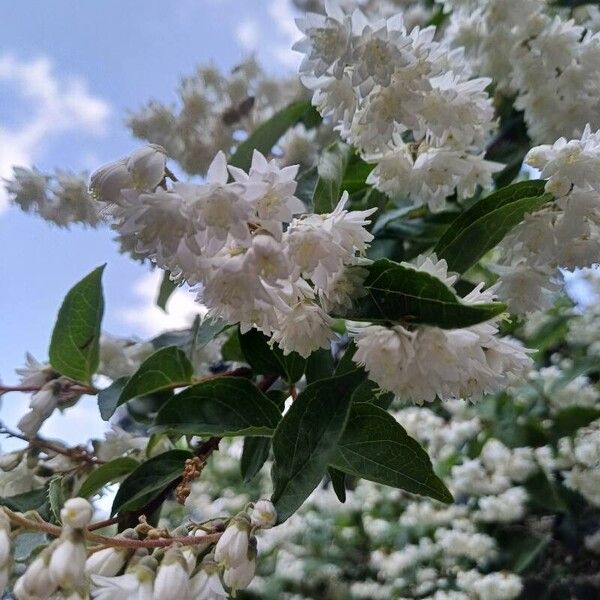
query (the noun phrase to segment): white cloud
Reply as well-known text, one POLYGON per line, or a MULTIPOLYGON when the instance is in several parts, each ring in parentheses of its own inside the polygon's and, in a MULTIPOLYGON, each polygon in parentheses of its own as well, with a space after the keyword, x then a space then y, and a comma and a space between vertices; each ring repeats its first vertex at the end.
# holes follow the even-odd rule
MULTIPOLYGON (((20 60, 11 54, 1 54, 0 59, 0 84, 12 89, 28 103, 30 116, 27 121, 11 127, 0 125, 0 178, 10 176, 12 165, 29 166, 43 155, 44 143, 53 137, 69 131, 78 130, 99 134, 104 131, 110 112, 110 107, 106 102, 89 91, 85 81, 79 78, 60 78, 55 74, 52 64, 48 58, 42 57, 28 61, 20 60)), ((2 186, 0 186, 0 213, 6 206, 6 200, 2 186)))
POLYGON ((284 40, 284 42, 273 47, 272 52, 273 57, 284 66, 294 68, 295 71, 300 63, 301 55, 291 49, 292 45, 303 36, 295 24, 295 15, 290 2, 286 2, 282 0, 272 0, 268 8, 269 15, 275 24, 284 40))
POLYGON ((152 336, 170 329, 181 329, 189 326, 197 314, 205 314, 206 308, 195 301, 195 294, 184 288, 176 290, 170 298, 167 304, 168 313, 156 306, 156 299, 163 271, 157 269, 141 277, 134 283, 133 292, 137 299, 135 305, 121 308, 116 315, 124 324, 135 328, 137 335, 152 336))
POLYGON ((251 18, 238 24, 235 29, 235 37, 239 44, 244 50, 249 52, 254 51, 257 47, 260 34, 260 30, 257 22, 251 18))

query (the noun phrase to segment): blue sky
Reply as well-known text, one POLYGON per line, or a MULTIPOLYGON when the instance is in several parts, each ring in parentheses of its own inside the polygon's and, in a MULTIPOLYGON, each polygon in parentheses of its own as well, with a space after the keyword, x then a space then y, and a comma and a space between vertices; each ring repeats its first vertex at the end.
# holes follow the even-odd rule
MULTIPOLYGON (((211 62, 226 70, 253 50, 267 71, 280 74, 294 69, 297 59, 289 49, 295 36, 294 13, 285 0, 103 0, 99 2, 71 0, 24 0, 4 3, 0 31, 0 177, 8 176, 10 164, 19 164, 52 171, 55 167, 88 171, 127 153, 138 144, 121 125, 128 111, 137 108, 151 98, 173 102, 179 77, 191 72, 197 64, 211 62)), ((26 350, 45 360, 49 337, 60 302, 70 286, 99 264, 109 263, 105 275, 106 314, 103 326, 111 333, 147 335, 167 325, 178 326, 192 307, 190 296, 180 296, 170 304, 170 318, 151 306, 155 281, 148 271, 116 253, 109 230, 61 230, 4 205, 0 198, 0 380, 16 384, 14 369, 22 364, 26 350)), ((92 401, 86 403, 45 426, 45 435, 60 435, 70 430, 73 441, 81 441, 99 431, 92 401)), ((28 399, 25 395, 9 394, 3 400, 1 418, 12 425, 28 399)))

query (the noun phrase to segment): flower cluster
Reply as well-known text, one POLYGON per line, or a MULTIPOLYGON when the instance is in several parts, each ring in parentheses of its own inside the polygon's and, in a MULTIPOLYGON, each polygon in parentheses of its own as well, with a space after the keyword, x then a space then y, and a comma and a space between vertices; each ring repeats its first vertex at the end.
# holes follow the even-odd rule
MULTIPOLYGON (((497 337, 498 325, 494 320, 466 328, 445 330, 437 327, 423 326, 410 330, 400 325, 389 327, 374 325, 356 329, 357 350, 354 356, 355 361, 365 366, 372 380, 398 396, 418 403, 431 402, 437 398, 467 398, 476 399, 485 394, 497 392, 508 384, 513 376, 520 376, 529 370, 532 361, 519 341, 497 337)), ((405 267, 415 268, 435 276, 450 286, 456 281, 457 275, 448 274, 446 262, 432 257, 420 257, 415 266, 404 262, 405 267)), ((493 295, 488 291, 483 291, 479 285, 462 301, 472 304, 492 301, 493 295)))
MULTIPOLYGON (((93 513, 93 506, 84 498, 73 498, 66 501, 60 512, 62 527, 59 538, 43 549, 31 562, 25 571, 15 582, 13 592, 17 600, 53 598, 86 599, 91 596, 103 600, 128 600, 132 598, 147 600, 178 600, 192 598, 217 600, 235 596, 237 591, 248 587, 254 576, 256 565, 256 530, 272 528, 276 521, 276 511, 269 500, 261 500, 249 506, 249 512, 241 512, 231 520, 210 552, 211 543, 191 543, 181 546, 173 542, 166 550, 158 549, 151 554, 140 538, 154 539, 165 531, 154 529, 144 522, 134 529, 128 529, 114 538, 119 544, 88 550, 86 536, 93 513)), ((11 571, 11 515, 0 509, 0 593, 4 590, 11 571)), ((203 535, 202 529, 191 529, 190 542, 203 535)), ((24 519, 16 515, 22 525, 24 519)))
POLYGON ((525 159, 530 166, 541 170, 542 177, 547 178, 546 190, 556 198, 530 215, 507 235, 501 244, 502 256, 499 265, 494 269, 501 275, 497 290, 500 297, 508 300, 511 310, 518 313, 542 309, 550 306, 555 294, 560 288, 560 268, 572 269, 590 266, 600 260, 600 176, 600 131, 592 133, 589 124, 579 139, 568 140, 561 138, 552 145, 543 145, 532 148, 525 159))
POLYGON ((154 100, 142 109, 130 115, 127 123, 135 137, 152 143, 161 144, 188 174, 205 174, 213 158, 218 151, 229 152, 241 135, 250 133, 276 111, 302 95, 301 87, 295 79, 273 78, 267 76, 253 58, 249 58, 234 68, 229 75, 222 74, 213 66, 200 66, 194 74, 182 79, 178 91, 180 106, 178 110, 173 107, 154 100))
POLYGON ((366 161, 377 165, 367 181, 392 197, 410 196, 415 203, 425 203, 435 210, 441 208, 446 197, 456 192, 459 198, 471 197, 478 186, 491 186, 491 175, 502 166, 483 159, 483 148, 495 126, 493 108, 486 89, 491 80, 484 78, 469 79, 461 50, 453 50, 434 40, 435 28, 406 30, 401 13, 387 19, 377 18, 369 20, 359 9, 348 15, 335 3, 327 2, 327 15, 309 13, 297 22, 305 37, 293 47, 305 55, 300 68, 303 83, 314 91, 313 102, 323 117, 331 121, 342 137, 358 148, 366 161))
POLYGON ((546 12, 547 4, 544 0, 489 0, 485 2, 474 0, 440 0, 446 11, 452 10, 444 38, 454 47, 464 47, 477 73, 491 77, 497 83, 498 89, 507 95, 517 94, 515 108, 523 110, 530 137, 538 142, 549 142, 563 135, 572 136, 581 133, 582 125, 589 121, 595 128, 600 126, 598 118, 598 97, 600 93, 600 77, 594 66, 600 59, 600 37, 597 32, 597 22, 586 18, 582 24, 565 19, 559 14, 546 12))
POLYGON ((248 173, 228 165, 224 154, 220 153, 213 159, 204 184, 174 182, 169 190, 160 185, 166 174, 162 149, 148 146, 130 157, 103 167, 92 176, 91 188, 99 199, 110 204, 114 227, 137 253, 151 258, 159 267, 169 270, 173 278, 201 285, 200 299, 210 310, 209 314, 240 323, 243 332, 254 327, 269 335, 287 353, 295 350, 305 357, 320 347, 327 347, 332 337, 331 320, 323 308, 346 304, 352 296, 352 275, 346 276, 346 267, 357 263, 373 237, 364 228, 375 209, 348 212, 345 208, 348 196, 344 193, 332 214, 293 217, 307 210, 295 195, 297 166, 280 168, 276 160, 269 161, 256 151, 248 173))
POLYGON ((18 166, 13 168, 13 177, 5 181, 6 192, 15 204, 19 206, 24 212, 32 212, 60 227, 66 227, 73 223, 95 226, 102 222, 101 208, 89 194, 87 185, 88 175, 84 173, 78 175, 59 170, 53 175, 47 175, 34 168, 30 169, 18 166))

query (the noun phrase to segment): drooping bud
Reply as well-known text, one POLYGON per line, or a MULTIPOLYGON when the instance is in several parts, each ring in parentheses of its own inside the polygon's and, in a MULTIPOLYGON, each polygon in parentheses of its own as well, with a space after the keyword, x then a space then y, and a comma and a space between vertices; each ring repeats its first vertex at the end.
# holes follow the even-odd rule
POLYGON ((265 529, 273 527, 275 525, 277 518, 277 512, 272 502, 266 499, 262 499, 255 503, 250 513, 251 524, 256 527, 265 529))
POLYGON ((134 187, 141 191, 152 191, 159 185, 165 176, 166 158, 166 151, 160 146, 156 144, 151 144, 133 152, 127 160, 127 167, 133 180, 134 187))
POLYGON ((85 566, 85 571, 86 575, 100 575, 109 577, 116 576, 126 563, 128 557, 131 553, 128 549, 107 547, 92 554, 87 560, 85 566))
POLYGON ((249 539, 249 533, 251 528, 250 519, 246 513, 240 513, 231 520, 229 525, 216 544, 214 555, 216 563, 223 565, 227 568, 238 564, 247 558, 249 539))
POLYGON ((83 498, 77 497, 66 501, 60 513, 62 523, 75 529, 82 529, 88 525, 93 515, 93 509, 90 503, 83 498))
POLYGON ((221 598, 227 598, 227 594, 221 582, 219 575, 220 567, 214 560, 214 555, 210 554, 203 559, 200 568, 190 581, 190 589, 192 598, 210 598, 214 600, 221 598))
POLYGON ((64 590, 71 590, 80 588, 84 585, 85 577, 86 551, 82 532, 76 529, 71 530, 63 530, 63 533, 52 553, 49 564, 49 569, 51 577, 55 584, 59 586, 64 590))
POLYGON ((188 597, 189 591, 189 578, 186 561, 179 548, 169 548, 165 554, 158 569, 154 585, 154 592, 153 596, 154 600, 177 600, 188 597))
POLYGON ((18 600, 44 599, 49 597, 54 593, 58 586, 50 573, 49 564, 52 551, 50 546, 41 552, 31 563, 25 572, 17 581, 14 586, 13 593, 18 600))
POLYGON ((127 159, 125 158, 105 165, 92 174, 90 182, 90 190, 94 197, 98 200, 112 204, 118 204, 122 189, 133 188, 133 179, 127 167, 127 159))
POLYGON ((223 580, 225 584, 230 590, 232 597, 235 597, 237 591, 248 587, 254 577, 256 569, 256 539, 252 538, 246 554, 242 560, 235 565, 226 568, 223 574, 223 580))

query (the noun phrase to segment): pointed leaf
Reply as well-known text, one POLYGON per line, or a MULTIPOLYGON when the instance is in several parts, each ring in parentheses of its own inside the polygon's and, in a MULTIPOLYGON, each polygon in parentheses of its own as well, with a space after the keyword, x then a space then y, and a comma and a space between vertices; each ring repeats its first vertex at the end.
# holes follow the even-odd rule
POLYGON ((183 434, 205 436, 234 436, 238 435, 253 436, 271 436, 281 417, 280 409, 249 380, 239 377, 220 377, 197 384, 176 395, 162 407, 155 420, 156 429, 172 431, 183 434))
POLYGON ((129 457, 119 457, 100 466, 89 474, 82 484, 78 492, 78 496, 88 498, 94 495, 98 492, 105 486, 118 480, 138 467, 140 463, 134 459, 129 457))
POLYGON ((165 270, 163 274, 157 298, 156 305, 160 308, 166 311, 166 305, 171 296, 177 288, 177 284, 172 281, 170 277, 170 272, 165 270))
POLYGON ((398 422, 386 411, 370 403, 354 403, 351 408, 347 424, 336 450, 330 462, 331 466, 351 475, 432 498, 448 503, 453 501, 452 496, 444 484, 435 474, 430 460, 424 449, 412 438, 406 432, 398 422))
POLYGON ((245 483, 249 483, 260 471, 268 457, 271 446, 271 438, 267 437, 245 437, 244 444, 240 464, 242 477, 245 483))
POLYGON ((124 511, 130 511, 135 510, 143 506, 181 476, 183 471, 185 461, 193 456, 190 451, 175 449, 161 454, 148 460, 137 467, 121 484, 112 504, 111 515, 124 511))
POLYGON ((89 383, 98 366, 99 360, 99 349, 100 327, 104 309, 104 303, 101 280, 105 264, 93 271, 78 283, 67 293, 58 314, 57 320, 53 331, 49 351, 49 357, 52 367, 63 375, 80 382, 89 383))
POLYGON ((341 503, 345 503, 346 499, 346 492, 345 481, 346 475, 341 471, 332 467, 328 467, 328 471, 334 491, 338 499, 341 503))
POLYGON ((172 346, 159 350, 149 357, 142 363, 137 372, 132 375, 121 393, 118 403, 119 405, 136 396, 141 396, 190 384, 192 380, 193 368, 190 362, 182 350, 172 346))
POLYGON ((317 381, 306 388, 296 399, 278 426, 273 437, 273 451, 275 460, 272 473, 274 486, 273 501, 277 510, 279 522, 283 522, 298 509, 319 483, 326 470, 345 425, 351 401, 352 393, 364 378, 364 373, 357 369, 342 375, 317 381))
POLYGON ((440 279, 431 275, 386 259, 380 259, 368 266, 369 273, 363 284, 367 295, 358 299, 350 311, 343 316, 348 319, 375 322, 396 322, 400 321, 416 324, 424 324, 453 329, 470 326, 493 318, 506 310, 506 305, 499 303, 465 305, 440 279))
POLYGON ((497 245, 512 228, 522 221, 525 215, 534 211, 553 198, 551 194, 544 193, 545 180, 534 180, 516 183, 501 189, 477 202, 459 216, 450 226, 435 246, 434 251, 438 257, 446 260, 450 270, 462 273, 474 264, 485 254, 497 245))
POLYGON ((267 155, 283 135, 306 115, 311 112, 312 107, 310 101, 302 101, 294 102, 273 115, 270 119, 258 126, 237 148, 234 154, 228 161, 229 165, 237 167, 247 171, 251 165, 252 155, 255 149, 264 154, 267 155))
POLYGON ((125 376, 116 380, 108 387, 102 390, 98 394, 98 405, 101 417, 103 420, 107 421, 111 418, 119 404, 119 399, 123 389, 129 380, 129 377, 125 376))

